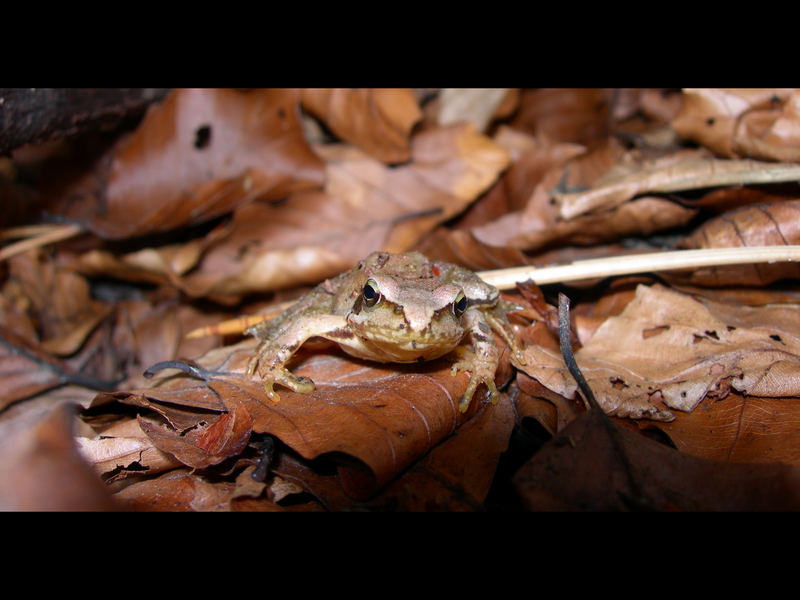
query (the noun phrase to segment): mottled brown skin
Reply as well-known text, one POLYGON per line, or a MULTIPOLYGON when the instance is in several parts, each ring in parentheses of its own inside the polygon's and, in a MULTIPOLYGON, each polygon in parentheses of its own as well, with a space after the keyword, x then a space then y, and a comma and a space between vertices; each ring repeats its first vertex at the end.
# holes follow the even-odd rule
POLYGON ((460 370, 471 373, 467 389, 459 403, 459 410, 466 411, 478 386, 485 383, 491 401, 496 403, 498 394, 493 380, 500 356, 491 331, 498 331, 521 361, 521 353, 506 315, 510 306, 500 300, 498 290, 467 269, 448 263, 430 261, 420 253, 391 254, 375 251, 352 270, 320 284, 277 317, 248 328, 247 333, 261 340, 247 367, 248 378, 257 371, 262 378, 267 396, 274 401, 280 400, 272 385, 278 383, 300 393, 311 393, 315 388, 311 379, 294 376, 284 365, 307 339, 317 336, 334 341, 346 352, 354 356, 379 362, 412 362, 433 360, 455 350, 458 358, 451 368, 453 376, 460 370), (461 344, 467 337, 472 344, 461 344))

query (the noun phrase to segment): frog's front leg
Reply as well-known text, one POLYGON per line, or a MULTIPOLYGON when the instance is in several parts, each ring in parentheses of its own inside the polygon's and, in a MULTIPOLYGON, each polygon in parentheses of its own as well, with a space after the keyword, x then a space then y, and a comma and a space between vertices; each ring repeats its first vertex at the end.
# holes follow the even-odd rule
POLYGON ((484 317, 492 329, 501 336, 508 346, 513 358, 521 365, 526 365, 523 350, 515 335, 514 331, 507 317, 507 313, 520 308, 516 305, 501 299, 495 307, 485 312, 484 317))
POLYGON ((458 371, 466 371, 470 373, 470 377, 466 390, 459 402, 459 412, 466 412, 477 388, 482 382, 486 385, 490 401, 495 404, 498 398, 498 392, 494 382, 494 378, 499 359, 499 351, 495 343, 490 326, 486 322, 480 312, 476 311, 468 317, 468 323, 472 344, 472 350, 460 345, 456 350, 459 360, 452 365, 451 374, 456 375, 458 371))
POLYGON ((314 383, 310 378, 294 376, 285 366, 292 356, 305 341, 314 336, 327 337, 347 327, 344 317, 337 315, 323 315, 316 313, 296 315, 281 327, 276 327, 268 322, 248 328, 247 333, 262 340, 255 350, 248 363, 245 374, 249 378, 257 371, 262 380, 267 397, 274 402, 278 402, 280 398, 273 386, 276 382, 298 393, 312 393, 315 389, 314 383))

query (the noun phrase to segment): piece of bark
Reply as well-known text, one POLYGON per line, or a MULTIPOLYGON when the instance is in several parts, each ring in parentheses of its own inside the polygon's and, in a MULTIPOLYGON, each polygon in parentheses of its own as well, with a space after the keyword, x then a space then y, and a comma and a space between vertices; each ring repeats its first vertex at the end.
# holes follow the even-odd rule
POLYGON ((143 113, 149 104, 162 99, 169 89, 160 88, 0 88, 0 153, 7 152, 28 143, 37 143, 60 138, 87 130, 93 130, 119 119, 143 113))

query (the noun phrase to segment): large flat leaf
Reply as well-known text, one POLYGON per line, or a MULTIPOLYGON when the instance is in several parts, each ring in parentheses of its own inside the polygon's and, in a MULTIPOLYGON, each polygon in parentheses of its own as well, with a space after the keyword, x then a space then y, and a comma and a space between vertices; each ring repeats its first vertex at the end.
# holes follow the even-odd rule
POLYGON ((255 343, 249 340, 235 346, 216 349, 184 367, 187 373, 158 378, 151 387, 98 395, 96 405, 114 401, 141 406, 164 418, 161 425, 152 420, 140 421, 142 428, 160 450, 171 453, 185 464, 197 467, 212 465, 239 454, 251 431, 275 436, 305 459, 311 460, 326 455, 350 456, 339 469, 344 490, 353 497, 366 497, 395 477, 453 433, 478 412, 497 410, 496 406, 482 406, 479 393, 466 415, 459 412, 458 401, 466 386, 467 375, 451 376, 449 360, 411 365, 382 365, 353 359, 338 352, 304 352, 297 360, 294 373, 314 379, 317 389, 312 394, 299 394, 280 388, 280 402, 268 401, 259 378, 247 379, 242 375, 255 343))

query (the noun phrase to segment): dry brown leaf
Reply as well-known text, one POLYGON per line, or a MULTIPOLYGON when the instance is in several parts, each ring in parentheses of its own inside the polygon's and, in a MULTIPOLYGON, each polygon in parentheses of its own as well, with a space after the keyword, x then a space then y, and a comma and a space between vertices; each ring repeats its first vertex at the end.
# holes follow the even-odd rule
MULTIPOLYGON (((118 239, 166 231, 202 222, 227 213, 236 207, 253 199, 278 199, 293 191, 322 185, 322 164, 304 140, 298 116, 299 93, 291 90, 274 90, 174 89, 161 105, 153 106, 132 136, 120 142, 110 155, 106 174, 99 173, 99 195, 84 194, 77 203, 73 197, 59 212, 84 223, 102 238, 118 239), (101 187, 107 176, 107 187, 101 187)), ((75 195, 59 190, 62 197, 75 195)))
POLYGON ((10 329, 0 325, 0 390, 0 410, 21 399, 27 398, 70 381, 86 384, 86 380, 72 370, 68 364, 53 357, 28 340, 18 335, 10 329))
MULTIPOLYGON (((577 157, 585 156, 586 148, 578 144, 566 143, 554 143, 544 138, 537 138, 502 125, 494 136, 494 141, 505 148, 511 159, 511 164, 498 181, 486 195, 475 203, 458 223, 459 228, 481 225, 497 218, 510 211, 524 210, 536 186, 549 171, 555 168, 570 164, 570 182, 574 181, 575 176, 580 177, 581 166, 588 162, 577 157), (490 202, 488 198, 494 191, 504 202, 490 202), (491 213, 482 205, 488 204, 499 204, 491 213)), ((598 151, 591 153, 594 158, 604 154, 598 151)))
POLYGON ((570 423, 586 411, 585 404, 577 397, 570 399, 555 393, 523 372, 518 372, 516 381, 519 388, 519 392, 516 398, 516 412, 520 419, 530 418, 534 419, 552 436, 561 431, 570 423))
POLYGON ((607 413, 623 417, 671 420, 674 416, 665 407, 690 412, 706 397, 724 397, 730 389, 757 396, 791 397, 800 395, 799 358, 800 348, 800 312, 795 304, 752 307, 730 305, 696 298, 657 285, 652 287, 638 286, 635 297, 618 316, 609 318, 575 354, 576 360, 600 404, 607 413))
POLYGON ((757 183, 778 183, 800 179, 800 166, 790 163, 770 163, 751 160, 729 160, 708 158, 695 151, 682 151, 659 159, 642 161, 633 160, 613 169, 595 183, 593 188, 585 192, 557 193, 551 195, 559 205, 559 216, 567 220, 594 212, 608 210, 619 206, 638 195, 675 192, 719 186, 727 186, 757 183))
POLYGON ((129 510, 143 511, 180 512, 186 511, 207 512, 230 511, 230 502, 236 486, 233 482, 210 482, 201 475, 192 473, 188 470, 177 469, 155 478, 133 483, 114 495, 115 500, 122 506, 129 510))
POLYGON ((66 254, 69 258, 65 261, 70 268, 87 276, 104 277, 111 277, 133 282, 160 285, 169 285, 179 289, 184 287, 183 277, 194 268, 209 248, 230 234, 232 228, 225 223, 208 232, 204 237, 177 244, 170 244, 153 248, 147 247, 125 253, 120 253, 104 247, 94 248, 76 255, 66 254))
POLYGON ((439 228, 420 242, 414 249, 423 253, 431 260, 438 260, 460 265, 475 271, 495 269, 523 265, 527 263, 528 259, 520 250, 506 247, 495 247, 483 244, 477 241, 471 232, 463 230, 451 230, 444 228, 439 228))
MULTIPOLYGON (((506 150, 466 125, 420 133, 412 142, 412 163, 391 169, 350 147, 319 147, 326 159, 327 181, 325 192, 296 193, 279 205, 263 202, 253 202, 239 208, 224 232, 216 231, 195 269, 181 277, 174 271, 169 281, 191 296, 211 296, 218 299, 230 299, 249 292, 265 291, 315 283, 346 270, 376 248, 397 252, 409 249, 427 232, 465 209, 477 196, 494 182, 509 160, 506 150)), ((105 251, 101 263, 96 252, 76 259, 75 269, 96 275, 103 273, 125 276, 129 271, 130 257, 117 258, 105 251)))
POLYGON ((76 443, 82 456, 107 483, 134 476, 140 476, 144 473, 151 475, 183 465, 170 455, 158 449, 142 430, 136 419, 128 419, 102 430, 102 434, 92 437, 77 434, 76 443))
MULTIPOLYGON (((343 472, 333 474, 312 468, 312 465, 285 453, 278 456, 272 470, 314 496, 330 511, 358 510, 427 511, 478 511, 486 496, 497 466, 499 455, 506 449, 514 418, 513 410, 506 396, 502 393, 497 405, 481 404, 471 419, 459 427, 457 434, 446 438, 407 470, 375 495, 361 501, 346 494, 340 482, 343 472)), ((358 471, 352 467, 343 474, 352 478, 358 471)), ((366 480, 370 476, 361 474, 366 480)))
POLYGON ((377 160, 390 164, 406 162, 411 156, 409 139, 412 128, 421 118, 422 114, 412 90, 384 88, 362 89, 337 88, 333 89, 302 89, 302 106, 324 122, 332 132, 341 139, 358 147, 377 160))
POLYGON ((797 467, 782 465, 724 464, 684 454, 627 429, 607 423, 597 411, 590 411, 573 422, 528 461, 516 474, 513 481, 526 510, 619 511, 693 511, 796 510, 800 503, 800 472, 797 467))
POLYGON ((439 94, 437 122, 441 127, 457 123, 468 122, 472 124, 476 130, 481 132, 485 131, 492 119, 506 99, 510 92, 509 88, 444 88, 439 94))
POLYGON ((80 456, 73 439, 73 407, 63 404, 53 409, 28 413, 18 418, 0 421, 0 511, 88 511, 111 510, 117 508, 104 486, 80 456))
POLYGON ((186 337, 189 331, 204 324, 209 325, 218 322, 224 318, 225 312, 209 311, 181 302, 179 297, 174 296, 159 300, 124 300, 116 304, 117 315, 113 335, 113 346, 124 357, 128 375, 127 386, 142 385, 141 373, 150 366, 159 362, 187 357, 198 356, 220 345, 222 338, 216 334, 194 340, 186 337))
POLYGON ((536 250, 555 242, 580 244, 596 244, 630 235, 646 235, 665 229, 686 224, 697 212, 665 199, 652 196, 641 197, 604 212, 582 215, 567 219, 560 218, 551 201, 551 192, 563 177, 561 169, 551 171, 535 189, 524 212, 508 213, 492 222, 472 228, 472 233, 478 241, 491 246, 507 246, 528 250, 536 250))
POLYGON ((679 413, 672 423, 657 423, 653 425, 668 435, 678 450, 694 456, 723 462, 800 464, 800 443, 798 429, 795 425, 800 417, 800 405, 796 397, 772 398, 756 397, 732 392, 723 399, 710 399, 703 402, 690 414, 679 413))
MULTIPOLYGON (((566 369, 560 350, 553 342, 541 345, 527 342, 524 349, 525 365, 515 365, 520 370, 538 382, 546 388, 559 395, 568 398, 573 398, 577 389, 575 381, 566 369)), ((540 332, 536 337, 540 339, 547 336, 544 332, 540 332)), ((526 334, 532 337, 530 333, 526 334)))
MULTIPOLYGON (((696 230, 678 243, 678 247, 687 249, 793 245, 800 243, 800 200, 789 201, 747 206, 727 212, 706 221, 696 230)), ((729 285, 739 285, 764 286, 781 279, 797 279, 800 275, 800 265, 792 262, 781 262, 772 264, 764 263, 745 265, 720 266, 698 269, 684 275, 680 278, 694 285, 717 287, 729 285)))
POLYGON ((141 428, 159 450, 174 456, 184 464, 193 468, 201 469, 218 464, 231 457, 240 454, 248 444, 253 423, 247 409, 241 404, 233 404, 231 411, 203 418, 196 426, 183 431, 177 431, 169 427, 158 426, 140 417, 139 424, 141 428))
POLYGON ((534 89, 522 91, 520 95, 520 107, 510 123, 513 128, 538 136, 544 136, 555 141, 593 145, 607 138, 609 127, 610 102, 612 94, 611 90, 589 89, 534 89))
MULTIPOLYGON (((67 356, 76 351, 95 327, 109 312, 109 307, 91 297, 88 283, 84 277, 58 265, 41 249, 34 249, 9 259, 9 281, 17 286, 16 292, 25 298, 24 302, 27 312, 38 325, 38 338, 47 343, 50 351, 67 356)), ((18 304, 23 301, 17 297, 18 304)))
POLYGON ((573 144, 554 144, 502 127, 494 139, 508 150, 513 162, 497 184, 467 212, 457 225, 458 228, 469 228, 476 241, 489 246, 535 250, 558 243, 592 244, 631 235, 646 235, 655 231, 684 224, 696 214, 695 210, 661 198, 647 197, 637 199, 632 206, 622 206, 614 210, 567 220, 561 218, 558 208, 552 201, 552 191, 566 185, 570 187, 586 187, 625 156, 620 144, 603 144, 586 154, 584 147, 573 144))
POLYGON ((672 123, 672 127, 681 135, 705 146, 720 155, 732 158, 752 158, 790 162, 800 161, 800 93, 792 89, 686 89, 683 93, 684 98, 681 110, 672 123))
POLYGON ((216 349, 194 362, 195 377, 173 376, 157 380, 150 388, 98 395, 97 402, 119 401, 155 410, 165 419, 164 425, 158 427, 139 421, 156 446, 192 466, 213 464, 240 452, 251 422, 253 431, 273 435, 308 460, 330 453, 342 453, 358 460, 362 466, 345 466, 340 469, 340 478, 347 493, 355 497, 366 497, 385 484, 455 431, 478 410, 479 400, 465 416, 458 412, 457 402, 466 385, 466 375, 452 376, 448 360, 416 365, 380 365, 345 358, 341 353, 319 353, 299 358, 294 373, 314 379, 318 389, 313 394, 297 394, 281 388, 279 403, 267 401, 261 381, 244 378, 242 374, 253 348, 252 340, 233 347, 216 349))
POLYGON ((124 508, 137 511, 202 512, 256 511, 267 512, 324 511, 318 504, 311 502, 284 507, 261 495, 266 484, 254 482, 251 478, 252 467, 242 471, 234 482, 210 478, 188 469, 177 469, 153 478, 134 483, 114 494, 114 499, 124 508))
POLYGON ((496 469, 500 454, 506 450, 514 423, 514 411, 507 397, 504 393, 496 406, 482 405, 474 417, 459 428, 457 435, 448 438, 434 448, 405 473, 369 502, 369 506, 385 507, 397 511, 473 511, 480 510, 489 491, 496 469))

